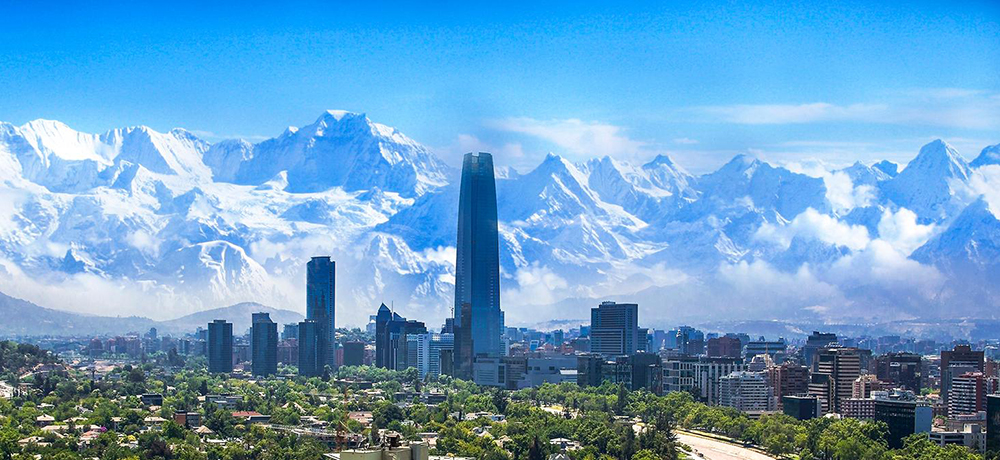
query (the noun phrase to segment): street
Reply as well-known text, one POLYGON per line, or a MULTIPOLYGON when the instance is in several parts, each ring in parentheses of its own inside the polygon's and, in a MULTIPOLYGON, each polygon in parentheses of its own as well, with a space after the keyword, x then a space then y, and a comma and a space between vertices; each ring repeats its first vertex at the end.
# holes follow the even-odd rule
POLYGON ((676 436, 679 441, 693 448, 692 457, 696 459, 717 460, 774 460, 774 458, 748 449, 724 442, 684 433, 677 431, 676 436))

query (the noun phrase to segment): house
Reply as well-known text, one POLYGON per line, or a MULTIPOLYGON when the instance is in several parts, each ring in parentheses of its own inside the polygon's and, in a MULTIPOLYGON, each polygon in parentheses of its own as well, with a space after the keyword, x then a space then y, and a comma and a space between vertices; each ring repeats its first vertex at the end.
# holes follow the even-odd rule
POLYGON ((232 416, 237 419, 240 419, 250 424, 255 423, 266 423, 270 421, 271 416, 261 414, 255 411, 236 411, 232 412, 232 416))

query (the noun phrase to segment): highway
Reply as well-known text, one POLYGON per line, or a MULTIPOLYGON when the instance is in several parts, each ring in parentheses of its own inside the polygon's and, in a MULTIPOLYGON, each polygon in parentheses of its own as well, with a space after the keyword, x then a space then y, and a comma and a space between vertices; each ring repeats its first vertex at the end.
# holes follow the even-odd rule
POLYGON ((676 436, 680 442, 693 448, 691 455, 694 459, 717 460, 775 460, 774 457, 768 456, 746 448, 720 441, 677 431, 676 436))

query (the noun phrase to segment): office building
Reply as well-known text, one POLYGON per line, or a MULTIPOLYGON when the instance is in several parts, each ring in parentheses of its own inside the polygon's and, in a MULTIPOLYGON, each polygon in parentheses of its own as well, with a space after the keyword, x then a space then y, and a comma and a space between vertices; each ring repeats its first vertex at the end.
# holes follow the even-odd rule
POLYGON ((890 392, 873 392, 874 406, 874 420, 884 422, 888 427, 888 433, 886 440, 890 448, 897 449, 903 447, 903 439, 912 434, 930 432, 932 421, 932 410, 930 406, 917 401, 913 392, 895 390, 890 392))
POLYGON ((315 256, 307 263, 307 279, 306 294, 307 300, 306 319, 315 321, 321 329, 322 338, 320 359, 323 365, 336 366, 335 286, 335 275, 336 271, 335 262, 328 256, 315 256))
POLYGON ((874 374, 862 374, 853 382, 851 398, 870 398, 872 391, 881 391, 891 389, 891 385, 881 381, 874 374))
POLYGON ((739 339, 732 337, 725 336, 709 339, 707 342, 707 357, 717 357, 740 358, 742 355, 742 344, 739 339))
POLYGON ((600 386, 603 382, 603 372, 602 368, 605 364, 605 360, 601 355, 591 354, 582 354, 577 356, 577 384, 581 387, 593 387, 600 386))
POLYGON ((664 392, 668 393, 679 391, 692 391, 696 388, 695 378, 696 366, 700 361, 699 357, 683 355, 671 356, 664 359, 664 392))
POLYGON ((429 343, 428 354, 428 374, 433 376, 448 375, 449 370, 452 368, 454 360, 454 333, 440 333, 438 334, 433 334, 429 343))
POLYGON ((812 375, 809 387, 809 394, 816 396, 821 402, 823 413, 839 412, 841 402, 852 397, 854 382, 860 375, 860 357, 857 348, 835 347, 833 348, 824 348, 817 351, 814 358, 814 363, 816 370, 812 375))
POLYGON ((208 324, 208 367, 210 373, 231 373, 233 369, 233 324, 224 320, 215 320, 208 324))
POLYGON ((986 451, 1000 452, 1000 395, 987 395, 986 426, 986 451))
POLYGON ((265 376, 277 374, 277 357, 278 335, 277 324, 271 320, 268 313, 253 313, 251 331, 251 364, 252 374, 256 376, 265 376))
POLYGON ((360 366, 365 364, 365 343, 358 341, 350 341, 343 344, 343 365, 348 366, 360 366))
POLYGON ((712 405, 718 404, 720 396, 719 382, 721 378, 734 372, 745 371, 746 366, 741 359, 727 358, 711 358, 703 357, 694 364, 694 388, 702 401, 712 405))
POLYGON ((755 356, 764 355, 768 355, 776 362, 781 363, 787 352, 787 345, 783 338, 776 341, 767 341, 764 337, 760 337, 757 341, 749 341, 744 348, 744 359, 750 360, 755 356))
POLYGON ((817 331, 813 331, 811 335, 807 339, 806 343, 803 347, 802 351, 804 364, 814 372, 816 371, 815 356, 818 350, 826 348, 837 344, 838 340, 836 334, 830 333, 821 333, 817 331))
POLYGON ((298 358, 299 374, 305 376, 313 377, 322 375, 325 367, 325 330, 322 324, 316 321, 308 319, 299 323, 298 331, 299 335, 298 344, 298 358))
MULTIPOLYGON (((424 347, 422 351, 417 348, 420 344, 410 342, 409 335, 418 335, 427 334, 427 330, 423 322, 408 320, 395 312, 391 312, 385 304, 381 304, 376 315, 375 366, 397 370, 403 370, 409 367, 418 367, 418 359, 422 358, 426 360, 427 344, 423 343, 424 347)), ((427 372, 426 365, 423 371, 427 372)))
POLYGON ((973 351, 969 345, 956 345, 953 350, 942 350, 940 354, 941 396, 942 403, 947 405, 952 383, 952 379, 956 376, 971 372, 984 372, 985 368, 985 356, 983 351, 973 351))
POLYGON ((798 420, 806 420, 819 417, 821 413, 820 401, 814 396, 803 395, 801 396, 789 395, 782 397, 781 403, 783 413, 798 420))
POLYGON ((903 353, 889 353, 875 358, 875 372, 878 379, 895 387, 904 388, 919 394, 923 386, 923 359, 919 354, 902 352, 903 353))
POLYGON ((753 413, 771 412, 776 411, 778 404, 773 389, 761 373, 741 371, 729 374, 720 378, 719 384, 720 392, 719 405, 734 408, 742 412, 753 413))
POLYGON ((458 377, 467 379, 472 377, 472 364, 476 356, 498 357, 503 354, 501 340, 502 323, 500 301, 499 245, 496 189, 492 156, 487 153, 469 153, 464 156, 459 199, 455 296, 454 310, 455 320, 455 372, 458 377))
POLYGON ((986 377, 982 372, 969 372, 952 377, 947 405, 949 419, 962 415, 975 414, 982 411, 986 411, 986 396, 997 392, 997 379, 993 377, 986 377))
POLYGON ((281 336, 281 340, 298 339, 298 325, 299 324, 295 323, 284 324, 281 336))
MULTIPOLYGON (((807 394, 810 382, 809 371, 807 367, 791 363, 782 363, 784 364, 769 366, 765 371, 768 381, 774 390, 775 396, 778 400, 779 410, 784 401, 784 396, 798 396, 807 394)), ((768 354, 765 353, 757 356, 765 356, 768 354)))
POLYGON ((590 340, 590 351, 608 358, 629 355, 645 349, 645 336, 641 334, 638 325, 638 304, 620 304, 606 300, 597 307, 591 309, 590 340))
POLYGON ((661 358, 656 354, 642 352, 616 358, 614 367, 615 377, 615 383, 623 384, 629 391, 646 390, 658 395, 663 393, 663 366, 661 358))
POLYGON ((983 424, 977 423, 965 424, 961 429, 949 430, 941 430, 933 429, 928 435, 930 441, 943 447, 951 445, 955 445, 962 446, 972 451, 982 454, 986 453, 986 432, 983 424))
POLYGON ((690 355, 702 355, 705 351, 705 337, 703 332, 688 326, 681 326, 676 333, 676 346, 678 351, 683 354, 690 355))

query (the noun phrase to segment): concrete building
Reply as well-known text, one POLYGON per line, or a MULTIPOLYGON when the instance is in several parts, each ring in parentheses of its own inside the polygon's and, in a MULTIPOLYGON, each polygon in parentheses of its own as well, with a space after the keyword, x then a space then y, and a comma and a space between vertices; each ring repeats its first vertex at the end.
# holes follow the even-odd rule
POLYGON ((614 367, 615 377, 614 381, 623 385, 631 391, 646 390, 656 394, 663 394, 663 368, 661 358, 656 354, 642 352, 616 358, 614 367))
POLYGON ((997 379, 993 377, 986 377, 982 372, 969 372, 953 377, 947 404, 949 418, 986 411, 986 396, 997 392, 997 379))
POLYGON ((609 358, 628 355, 645 349, 645 337, 640 335, 638 324, 638 304, 619 304, 614 302, 604 301, 597 307, 591 309, 590 346, 591 352, 599 354, 609 358))
POLYGON ((343 365, 348 366, 360 366, 365 364, 365 343, 358 341, 350 341, 343 344, 344 357, 343 361, 343 365))
POLYGON ((941 446, 954 445, 958 445, 963 446, 972 451, 978 452, 982 454, 986 453, 986 440, 987 434, 982 424, 966 424, 961 430, 939 430, 933 429, 928 434, 929 440, 941 446))
POLYGON ((814 360, 816 371, 812 374, 809 389, 809 394, 817 396, 821 402, 824 413, 837 412, 841 411, 841 401, 852 398, 854 382, 860 375, 860 356, 856 348, 838 347, 820 349, 816 352, 814 360))
POLYGON ((707 357, 713 357, 738 358, 742 357, 742 344, 738 338, 725 336, 709 339, 707 342, 707 357))
POLYGON ((942 403, 947 406, 953 377, 969 372, 984 372, 985 358, 983 351, 973 351, 969 345, 956 345, 953 350, 942 350, 940 354, 941 396, 942 403))
POLYGON ((927 433, 931 431, 932 419, 932 409, 929 405, 917 401, 913 393, 905 390, 894 390, 890 392, 879 391, 873 393, 874 405, 874 420, 886 423, 889 429, 886 439, 890 448, 897 449, 903 447, 903 438, 916 433, 927 433))
POLYGON ((837 344, 838 340, 836 334, 832 333, 821 333, 814 330, 807 340, 802 350, 803 356, 803 361, 805 365, 815 372, 816 371, 815 358, 816 353, 820 350, 837 344))
POLYGON ((919 393, 923 387, 923 359, 919 354, 902 352, 903 353, 889 353, 875 358, 875 373, 878 379, 889 384, 894 387, 903 388, 919 393))
MULTIPOLYGON (((779 402, 779 409, 782 407, 785 396, 797 396, 807 394, 809 389, 809 371, 807 367, 791 363, 782 363, 784 364, 771 366, 765 370, 768 381, 774 390, 775 396, 779 402)), ((767 355, 762 354, 757 356, 767 355)))
POLYGON ((704 357, 694 364, 694 387, 700 399, 705 402, 711 405, 718 404, 720 396, 719 382, 721 377, 728 375, 734 372, 745 371, 746 367, 741 359, 725 358, 708 358, 704 357))
POLYGON ((719 384, 720 392, 719 405, 734 408, 742 412, 755 413, 772 412, 777 410, 778 404, 772 388, 762 373, 743 372, 735 372, 720 378, 719 384))

